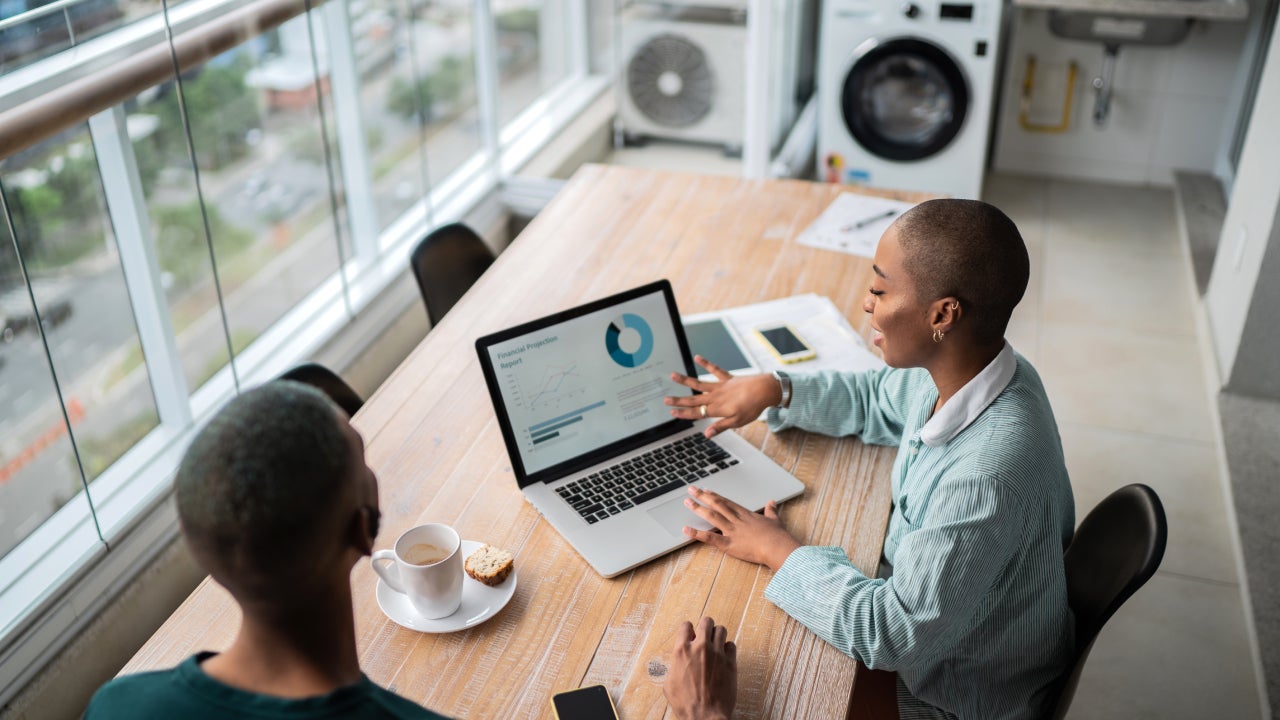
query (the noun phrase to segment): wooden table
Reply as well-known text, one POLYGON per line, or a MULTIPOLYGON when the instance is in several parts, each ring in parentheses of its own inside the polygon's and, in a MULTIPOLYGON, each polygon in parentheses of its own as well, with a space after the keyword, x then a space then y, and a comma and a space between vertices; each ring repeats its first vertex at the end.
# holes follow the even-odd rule
MULTIPOLYGON (((599 682, 609 688, 624 720, 668 716, 661 686, 677 623, 708 614, 725 625, 740 647, 739 718, 845 718, 857 665, 764 599, 771 572, 701 546, 687 547, 612 580, 602 579, 520 496, 472 345, 477 336, 663 277, 671 279, 682 313, 694 313, 809 292, 828 295, 862 333, 869 332, 861 304, 872 274, 868 259, 800 246, 794 240, 842 188, 795 181, 761 181, 587 165, 520 236, 470 292, 368 401, 353 422, 367 441, 367 460, 380 479, 383 525, 378 545, 387 548, 402 531, 424 521, 442 521, 456 526, 464 538, 489 542, 515 551, 520 584, 513 600, 495 619, 462 633, 432 636, 404 630, 384 617, 374 598, 375 576, 365 561, 352 574, 360 663, 372 680, 439 712, 463 719, 549 718, 552 693, 599 682)), ((738 431, 806 485, 805 495, 782 506, 785 525, 805 543, 842 546, 863 572, 875 572, 890 509, 889 476, 894 450, 794 431, 773 435, 759 422, 738 431)), ((239 624, 239 610, 221 587, 206 579, 122 671, 126 673, 172 666, 194 651, 229 647, 239 624)), ((911 201, 921 195, 882 193, 911 201)))

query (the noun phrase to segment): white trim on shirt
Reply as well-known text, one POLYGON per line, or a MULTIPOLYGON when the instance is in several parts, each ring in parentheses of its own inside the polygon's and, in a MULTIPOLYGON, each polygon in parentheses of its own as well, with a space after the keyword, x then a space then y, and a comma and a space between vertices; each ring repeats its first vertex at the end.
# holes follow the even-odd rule
POLYGON ((936 412, 920 429, 919 436, 922 442, 931 447, 945 445, 966 428, 992 403, 1009 384, 1016 369, 1016 360, 1011 346, 1007 341, 999 354, 977 375, 967 383, 936 412))

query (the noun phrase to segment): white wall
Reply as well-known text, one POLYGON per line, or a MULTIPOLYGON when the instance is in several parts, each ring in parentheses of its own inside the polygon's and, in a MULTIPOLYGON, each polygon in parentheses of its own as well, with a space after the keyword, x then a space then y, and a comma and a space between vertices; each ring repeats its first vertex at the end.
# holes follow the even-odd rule
MULTIPOLYGON (((1266 337, 1245 338, 1245 329, 1251 307, 1268 294, 1262 290, 1280 288, 1280 278, 1273 275, 1260 277, 1269 246, 1272 254, 1280 254, 1280 223, 1277 219, 1280 208, 1280 32, 1274 36, 1267 54, 1241 156, 1205 301, 1222 383, 1249 379, 1232 377, 1243 342, 1249 340, 1280 343, 1280 333, 1276 332, 1274 322, 1270 322, 1266 337)), ((1275 308, 1260 308, 1273 316, 1275 308)))
POLYGON ((999 171, 1124 183, 1171 185, 1173 169, 1213 171, 1226 130, 1233 121, 1233 92, 1250 29, 1247 22, 1195 22, 1187 39, 1172 47, 1121 46, 1116 67, 1110 116, 1102 129, 1093 124, 1094 91, 1089 83, 1101 72, 1103 49, 1102 43, 1069 41, 1050 34, 1047 9, 1010 9, 1014 14, 1005 65, 993 163, 999 171), (1062 109, 1068 65, 1073 59, 1079 68, 1075 84, 1070 130, 1060 135, 1022 130, 1019 114, 1027 56, 1036 55, 1037 64, 1031 121, 1056 124, 1062 109))

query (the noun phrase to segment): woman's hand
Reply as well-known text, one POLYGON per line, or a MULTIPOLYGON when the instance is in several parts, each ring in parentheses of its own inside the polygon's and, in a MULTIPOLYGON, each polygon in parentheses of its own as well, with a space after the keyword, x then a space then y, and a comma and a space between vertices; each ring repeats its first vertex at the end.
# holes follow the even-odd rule
POLYGON ((752 512, 746 508, 713 492, 690 486, 688 490, 691 497, 685 500, 685 506, 714 526, 719 532, 698 530, 687 526, 683 529, 685 535, 717 548, 731 556, 745 561, 766 565, 777 572, 792 552, 802 545, 783 526, 778 515, 776 502, 770 500, 765 506, 763 515, 752 512))
POLYGON ((673 408, 670 413, 674 417, 689 420, 696 420, 706 417, 717 417, 721 418, 706 429, 705 436, 710 438, 726 430, 741 427, 757 419, 766 408, 776 405, 781 401, 781 389, 777 380, 770 375, 756 375, 736 377, 701 356, 695 356, 695 362, 716 376, 718 382, 705 382, 673 372, 670 379, 701 394, 689 396, 666 397, 665 403, 673 408))

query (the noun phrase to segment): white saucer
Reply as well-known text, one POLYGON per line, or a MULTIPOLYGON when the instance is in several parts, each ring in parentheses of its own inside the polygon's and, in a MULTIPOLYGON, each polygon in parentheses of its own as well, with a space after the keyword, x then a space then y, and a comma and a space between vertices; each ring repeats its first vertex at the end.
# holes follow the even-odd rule
MULTIPOLYGON (((514 595, 517 584, 517 573, 514 567, 508 578, 497 587, 490 587, 464 575, 461 603, 457 611, 447 617, 435 619, 423 618, 416 610, 406 595, 393 590, 379 578, 376 588, 376 597, 380 608, 392 621, 408 629, 428 633, 447 633, 467 629, 488 620, 505 607, 514 595)), ((481 547, 483 543, 463 539, 460 546, 464 559, 481 547)))

